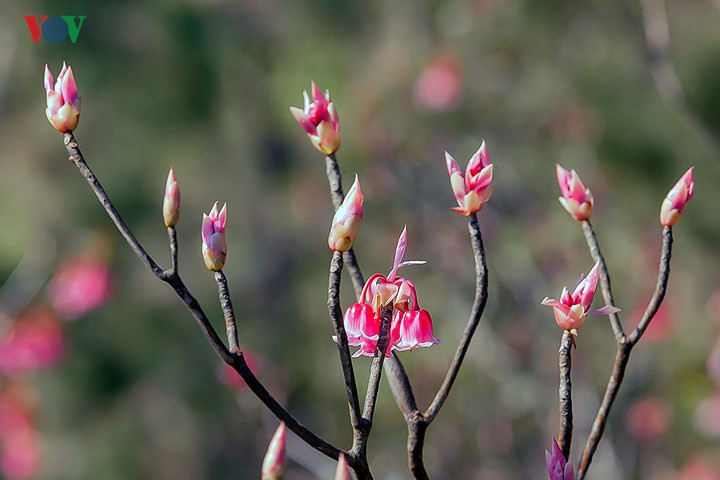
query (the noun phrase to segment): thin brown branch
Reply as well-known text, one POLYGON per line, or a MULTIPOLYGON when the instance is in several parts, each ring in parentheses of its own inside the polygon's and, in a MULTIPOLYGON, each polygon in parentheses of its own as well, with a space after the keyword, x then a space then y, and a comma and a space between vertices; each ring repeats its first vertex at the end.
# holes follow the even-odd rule
MULTIPOLYGON (((402 364, 396 354, 384 361, 388 381, 396 403, 407 418, 407 413, 417 410, 414 394, 408 377, 402 364)), ((326 173, 330 189, 331 200, 335 210, 340 206, 344 198, 342 186, 342 180, 336 156, 333 154, 326 157, 326 173)), ((351 277, 356 296, 359 297, 365 282, 356 257, 352 248, 343 254, 344 263, 347 267, 351 277)))
POLYGON ((486 258, 481 234, 476 215, 472 214, 469 218, 468 226, 469 230, 475 263, 476 279, 476 285, 475 296, 468 322, 462 337, 444 380, 433 401, 424 414, 426 420, 428 424, 432 422, 446 400, 461 367, 473 336, 482 316, 488 297, 488 274, 486 258))
POLYGON ((560 372, 559 399, 560 426, 557 441, 560 448, 565 458, 569 460, 572 439, 573 427, 572 393, 571 370, 571 352, 573 344, 573 335, 568 331, 564 330, 559 350, 559 368, 560 372))
POLYGON ((250 370, 241 352, 233 353, 225 346, 197 301, 189 291, 176 271, 163 271, 144 249, 119 214, 100 183, 87 164, 72 133, 65 133, 64 143, 70 156, 69 160, 76 166, 89 185, 127 243, 145 265, 161 280, 169 284, 192 315, 217 356, 239 373, 250 389, 267 408, 292 431, 310 446, 331 458, 337 459, 342 450, 320 438, 300 423, 277 402, 250 370))
POLYGON ((234 310, 231 299, 226 277, 223 270, 216 272, 214 276, 218 286, 219 299, 223 313, 226 327, 226 333, 228 341, 228 346, 231 353, 236 353, 240 351, 238 335, 235 318, 234 310))
POLYGON ((178 247, 176 229, 173 227, 168 227, 168 236, 170 248, 171 258, 171 268, 169 272, 170 275, 177 274, 178 272, 178 247))
MULTIPOLYGON (((582 227, 592 258, 599 263, 599 276, 602 295, 607 305, 615 306, 614 298, 612 293, 610 277, 608 271, 605 261, 600 249, 595 232, 590 221, 588 220, 582 222, 582 227)), ((617 343, 623 343, 626 338, 618 313, 614 312, 609 315, 612 328, 617 343)))
POLYGON ((333 324, 345 383, 352 428, 356 433, 360 428, 361 413, 358 394, 354 372, 346 333, 343 321, 342 312, 339 299, 341 275, 343 265, 342 254, 334 251, 330 266, 328 294, 328 299, 327 303, 331 320, 333 324))
POLYGON ((634 346, 639 341, 660 307, 665 295, 670 273, 670 261, 671 257, 673 240, 671 227, 665 227, 663 231, 663 243, 658 278, 655 291, 640 321, 634 331, 628 336, 628 342, 634 346))
POLYGON ((378 343, 371 366, 370 375, 362 417, 367 422, 371 425, 372 423, 382 371, 382 367, 385 360, 385 353, 388 347, 390 334, 390 328, 393 312, 393 306, 381 307, 380 316, 381 320, 378 343))
POLYGON ((638 342, 647 327, 657 312, 664 297, 669 279, 672 242, 672 229, 666 226, 663 231, 663 244, 656 287, 644 314, 635 330, 627 337, 627 341, 618 345, 614 366, 603 398, 582 454, 580 463, 577 473, 576 480, 584 480, 598 445, 604 433, 610 411, 617 395, 625 373, 632 349, 638 342))

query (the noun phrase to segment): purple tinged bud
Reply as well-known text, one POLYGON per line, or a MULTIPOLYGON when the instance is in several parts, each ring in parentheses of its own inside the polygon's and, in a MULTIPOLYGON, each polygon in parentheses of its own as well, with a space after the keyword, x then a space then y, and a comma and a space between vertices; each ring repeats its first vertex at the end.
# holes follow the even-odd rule
POLYGON ((163 202, 163 216, 165 224, 168 228, 174 227, 177 223, 179 218, 180 198, 180 193, 178 183, 175 177, 174 170, 171 168, 168 175, 163 202))

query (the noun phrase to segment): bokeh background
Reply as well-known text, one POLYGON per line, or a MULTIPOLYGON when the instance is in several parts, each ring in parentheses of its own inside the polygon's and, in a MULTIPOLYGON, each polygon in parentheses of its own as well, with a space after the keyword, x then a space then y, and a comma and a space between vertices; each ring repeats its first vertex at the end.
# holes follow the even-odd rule
MULTIPOLYGON (((696 196, 676 229, 669 293, 664 306, 635 352, 589 478, 706 480, 720 478, 720 88, 720 6, 717 1, 628 1, 301 1, 157 0, 145 2, 4 0, 0 6, 0 373, 0 476, 10 479, 219 479, 258 478, 265 447, 277 423, 237 379, 226 374, 182 304, 134 258, 67 157, 61 137, 45 120, 42 69, 47 62, 56 74, 64 60, 72 65, 82 98, 82 116, 76 136, 89 162, 142 243, 160 263, 169 258, 160 207, 167 170, 172 164, 181 186, 180 267, 186 281, 220 330, 223 326, 214 281, 201 262, 199 229, 202 215, 217 200, 229 202, 227 272, 239 321, 240 337, 262 382, 302 421, 331 442, 348 447, 350 438, 342 380, 325 303, 329 258, 325 240, 332 213, 322 159, 288 112, 312 81, 330 89, 341 118, 344 143, 338 155, 346 183, 358 172, 366 195, 365 221, 355 247, 365 273, 389 271, 397 235, 408 224, 410 258, 429 262, 406 272, 433 316, 441 345, 402 355, 421 405, 426 406, 440 383, 465 324, 473 293, 473 267, 465 220, 449 210, 453 203, 442 154, 447 149, 463 164, 485 138, 495 167, 495 195, 480 217, 490 269, 490 302, 455 388, 428 435, 425 458, 432 477, 495 480, 546 478, 543 455, 557 429, 557 351, 561 333, 541 298, 556 295, 592 265, 579 225, 558 205, 555 162, 577 170, 596 196, 594 223, 612 275, 616 298, 628 329, 636 323, 654 287, 661 240, 658 213, 664 194, 690 165, 696 166, 696 196), (76 44, 33 42, 22 15, 86 15, 76 44)), ((583 327, 574 356, 575 458, 579 455, 611 369, 615 344, 606 318, 595 317, 583 327)), ((377 479, 405 479, 405 423, 383 381, 369 453, 377 479)), ((290 435, 288 479, 331 478, 335 465, 290 435)), ((356 360, 359 384, 365 386, 369 360, 356 360)), ((353 301, 349 279, 344 279, 343 305, 353 301)))

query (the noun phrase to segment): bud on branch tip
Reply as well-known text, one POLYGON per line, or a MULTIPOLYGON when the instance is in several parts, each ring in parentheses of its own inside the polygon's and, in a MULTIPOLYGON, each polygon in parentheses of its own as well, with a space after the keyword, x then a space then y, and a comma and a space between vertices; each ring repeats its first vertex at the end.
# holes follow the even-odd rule
POLYGON ((328 244, 331 250, 335 251, 344 252, 350 249, 358 232, 363 220, 363 211, 362 207, 364 199, 357 174, 355 180, 343 202, 334 215, 328 239, 328 244))
POLYGON ((262 465, 262 480, 281 480, 284 478, 286 463, 286 429, 285 424, 283 421, 275 432, 269 444, 267 452, 262 465))
POLYGON ((325 155, 330 155, 336 152, 341 144, 339 117, 330 96, 329 89, 323 94, 316 84, 312 81, 311 88, 313 102, 310 101, 307 91, 303 91, 304 101, 304 109, 293 106, 289 107, 291 113, 306 133, 314 146, 325 155))
POLYGON ((163 202, 163 216, 165 224, 168 228, 174 227, 179 219, 180 195, 179 187, 173 169, 171 168, 168 175, 166 185, 163 202))
POLYGON ((562 205, 571 216, 579 221, 587 220, 591 217, 594 203, 594 200, 591 191, 585 187, 575 170, 568 171, 558 164, 556 164, 556 171, 558 183, 562 196, 558 198, 562 205))
POLYGON ((493 192, 493 166, 490 162, 488 153, 484 140, 477 152, 473 155, 468 163, 465 174, 463 175, 457 162, 449 153, 445 152, 446 164, 453 192, 459 206, 452 209, 456 212, 468 216, 481 210, 484 204, 488 202, 493 192))
POLYGON ((46 115, 49 121, 56 130, 62 133, 72 132, 78 125, 80 113, 80 99, 72 70, 72 68, 63 63, 63 67, 57 77, 57 81, 53 84, 53 76, 47 65, 45 66, 44 79, 44 85, 46 92, 46 115))
POLYGON ((662 225, 668 227, 673 226, 680 218, 683 214, 694 193, 694 182, 693 171, 694 167, 691 167, 672 188, 668 193, 661 206, 660 219, 662 225))
POLYGON ((560 300, 553 299, 546 297, 541 303, 544 305, 552 307, 556 322, 560 327, 574 335, 578 335, 578 330, 582 327, 588 314, 596 314, 605 315, 618 312, 621 310, 608 305, 593 311, 589 310, 597 288, 599 276, 599 262, 597 262, 585 278, 582 277, 571 294, 566 288, 563 288, 560 300))
POLYGON ((202 253, 205 264, 208 269, 212 271, 221 271, 225 263, 227 251, 225 235, 225 231, 227 212, 226 203, 218 213, 217 201, 211 210, 209 215, 203 213, 203 219, 201 232, 202 236, 202 253))

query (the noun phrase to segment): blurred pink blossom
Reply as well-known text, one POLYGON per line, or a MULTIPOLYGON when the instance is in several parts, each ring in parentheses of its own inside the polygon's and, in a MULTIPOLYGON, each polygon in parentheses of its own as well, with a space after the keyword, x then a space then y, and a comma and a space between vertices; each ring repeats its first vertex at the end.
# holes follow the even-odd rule
POLYGON ((720 480, 720 472, 705 460, 699 456, 691 459, 681 470, 678 476, 678 480, 720 480))
POLYGON ((627 417, 627 423, 628 429, 638 440, 648 440, 662 436, 666 431, 670 422, 668 406, 665 401, 660 398, 654 397, 648 397, 634 403, 630 408, 627 417))
POLYGON ((15 375, 29 372, 48 367, 56 363, 63 356, 65 345, 62 329, 58 321, 50 311, 36 310, 21 316, 6 333, 0 334, 0 373, 7 375, 15 375))
POLYGON ((49 287, 49 294, 52 306, 60 315, 69 320, 73 320, 99 307, 109 299, 112 289, 112 278, 110 269, 106 263, 98 259, 92 258, 72 258, 64 261, 51 281, 49 287))
POLYGON ((21 480, 35 476, 40 467, 40 453, 37 433, 33 424, 29 407, 15 389, 7 389, 0 396, 0 472, 10 480, 21 480))
POLYGON ((459 63, 450 55, 437 55, 430 60, 425 68, 420 74, 415 83, 413 95, 416 104, 425 108, 438 111, 448 110, 456 106, 461 98, 463 88, 461 78, 461 71, 459 63))

